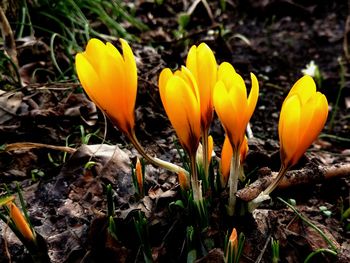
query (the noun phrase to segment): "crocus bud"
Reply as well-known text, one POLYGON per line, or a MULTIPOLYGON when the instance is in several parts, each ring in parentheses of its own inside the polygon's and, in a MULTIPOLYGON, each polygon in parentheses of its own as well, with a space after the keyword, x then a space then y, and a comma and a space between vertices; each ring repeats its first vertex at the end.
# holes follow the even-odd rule
POLYGON ((12 219, 16 227, 23 236, 25 238, 28 240, 33 241, 35 240, 35 236, 30 227, 29 224, 17 206, 12 201, 5 205, 8 207, 9 211, 10 218, 12 219))
POLYGON ((312 77, 305 75, 296 82, 290 91, 283 104, 280 115, 278 130, 279 130, 280 150, 282 165, 287 168, 295 165, 307 149, 317 137, 323 128, 327 119, 328 113, 328 103, 326 97, 321 93, 316 91, 316 86, 312 77))
POLYGON ((84 89, 90 98, 113 122, 117 127, 129 137, 134 127, 134 109, 137 91, 137 73, 136 62, 132 51, 126 40, 120 39, 122 47, 123 55, 110 43, 105 44, 99 40, 94 38, 89 40, 85 51, 77 54, 75 63, 78 77, 84 89))

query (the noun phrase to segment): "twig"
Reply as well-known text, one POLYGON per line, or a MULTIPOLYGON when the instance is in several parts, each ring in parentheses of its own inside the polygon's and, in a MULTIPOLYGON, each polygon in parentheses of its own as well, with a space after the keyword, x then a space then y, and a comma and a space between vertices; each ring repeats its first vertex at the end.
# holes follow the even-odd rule
POLYGON ((22 143, 17 143, 7 144, 5 147, 4 151, 8 152, 12 151, 21 150, 28 150, 36 148, 46 148, 61 151, 71 153, 73 153, 77 150, 75 149, 70 147, 62 146, 58 146, 45 144, 28 142, 20 142, 22 143))
POLYGON ((7 53, 17 68, 18 68, 18 64, 17 55, 16 45, 12 29, 11 28, 7 18, 1 6, 0 9, 0 26, 2 35, 4 42, 4 46, 7 53))
POLYGON ((264 255, 268 245, 270 242, 271 238, 271 234, 270 234, 267 239, 262 250, 261 251, 261 252, 255 262, 257 263, 261 263, 260 262, 262 259, 263 255, 264 255))
MULTIPOLYGON (((296 170, 288 171, 285 176, 281 181, 278 186, 278 188, 286 188, 297 185, 304 184, 317 183, 335 177, 344 177, 350 175, 350 163, 344 164, 338 164, 326 167, 323 166, 311 165, 300 170, 296 170)), ((277 173, 265 170, 266 176, 258 179, 247 187, 242 189, 237 192, 237 196, 241 199, 248 202, 252 200, 258 196, 261 192, 273 182, 277 173)))

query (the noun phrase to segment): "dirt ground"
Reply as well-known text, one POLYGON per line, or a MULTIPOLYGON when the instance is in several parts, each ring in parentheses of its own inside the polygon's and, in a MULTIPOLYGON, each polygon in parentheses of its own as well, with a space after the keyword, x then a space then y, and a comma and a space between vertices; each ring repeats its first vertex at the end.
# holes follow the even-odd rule
MULTIPOLYGON (((148 26, 149 30, 141 32, 128 23, 123 24, 127 31, 137 36, 139 41, 129 41, 137 60, 139 83, 135 113, 137 135, 147 151, 161 158, 181 164, 174 140, 174 133, 161 105, 157 84, 159 73, 165 66, 175 69, 184 64, 190 46, 204 42, 212 48, 219 63, 228 60, 247 81, 251 72, 255 73, 260 83, 260 96, 250 124, 254 138, 249 141, 249 151, 244 168, 250 183, 267 173, 278 171, 280 165, 277 127, 280 109, 284 98, 295 81, 302 76, 301 70, 313 60, 319 67, 322 79, 317 88, 327 96, 330 108, 328 120, 321 135, 294 169, 304 175, 309 170, 311 175, 306 183, 279 189, 272 194, 272 201, 265 203, 251 214, 229 218, 223 215, 224 208, 219 200, 228 196, 226 192, 214 196, 210 213, 210 225, 194 238, 198 262, 223 262, 224 235, 233 227, 246 236, 241 262, 271 262, 271 239, 280 241, 280 262, 303 262, 308 255, 319 248, 327 248, 328 244, 317 232, 278 199, 294 199, 297 211, 322 230, 337 249, 338 255, 318 254, 311 262, 350 262, 350 217, 344 217, 344 213, 350 206, 350 187, 349 170, 327 180, 317 174, 320 168, 347 166, 350 161, 350 91, 348 70, 350 58, 347 54, 350 25, 346 25, 350 7, 346 1, 307 0, 226 1, 226 11, 221 9, 218 1, 209 1, 209 10, 200 1, 194 9, 185 28, 179 27, 178 15, 191 8, 192 1, 170 0, 158 5, 151 1, 134 1, 135 16, 148 26), (338 107, 336 101, 341 88, 338 107)), ((1 146, 22 142, 42 143, 46 146, 16 145, 0 152, 0 193, 4 194, 7 188, 15 192, 16 180, 21 185, 33 226, 46 242, 51 262, 144 262, 134 223, 138 211, 142 211, 147 219, 149 228, 148 236, 154 262, 186 262, 188 241, 186 237, 187 226, 193 223, 186 212, 170 204, 181 198, 176 175, 150 165, 146 166, 146 183, 147 195, 141 200, 135 198, 130 166, 135 160, 137 153, 128 140, 107 120, 82 91, 77 81, 73 79, 63 82, 52 81, 57 72, 50 56, 50 36, 37 29, 34 41, 16 42, 22 80, 28 85, 19 89, 9 91, 10 80, 2 77, 3 93, 0 98, 0 134, 1 146), (112 184, 116 214, 116 224, 119 240, 112 239, 107 235, 106 188, 107 184, 112 184), (34 80, 30 78, 34 70, 41 67, 47 69, 36 74, 34 80), (90 169, 83 166, 90 161, 97 163, 90 169), (46 145, 62 147, 54 149, 46 145)), ((30 257, 21 243, 1 221, 0 262, 30 262, 30 257)), ((219 159, 224 136, 222 126, 215 116, 210 133, 214 139, 216 155, 219 159)), ((57 46, 58 61, 63 68, 66 62, 62 46, 57 46)))

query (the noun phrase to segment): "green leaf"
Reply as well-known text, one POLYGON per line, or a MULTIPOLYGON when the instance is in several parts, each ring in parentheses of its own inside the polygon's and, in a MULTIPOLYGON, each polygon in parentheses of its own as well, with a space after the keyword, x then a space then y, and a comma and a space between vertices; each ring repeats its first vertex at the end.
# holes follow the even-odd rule
POLYGON ((192 263, 196 261, 197 255, 196 251, 197 250, 193 249, 189 251, 187 255, 187 263, 192 263))
POLYGON ((181 29, 184 29, 188 24, 190 20, 190 15, 186 13, 180 13, 178 19, 178 23, 181 29))

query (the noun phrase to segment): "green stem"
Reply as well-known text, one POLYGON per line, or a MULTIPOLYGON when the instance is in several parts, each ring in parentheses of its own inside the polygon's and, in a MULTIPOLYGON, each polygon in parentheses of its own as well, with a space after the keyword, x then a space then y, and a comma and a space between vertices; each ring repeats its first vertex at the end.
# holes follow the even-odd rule
POLYGON ((270 199, 269 195, 278 185, 288 170, 288 167, 284 167, 284 165, 281 165, 281 167, 277 176, 271 184, 262 192, 254 199, 249 202, 248 205, 248 210, 251 212, 255 209, 264 201, 270 199))
POLYGON ((206 185, 209 181, 209 163, 208 158, 209 160, 208 145, 208 130, 206 129, 204 129, 202 133, 202 137, 203 161, 204 172, 206 183, 206 185))
POLYGON ((193 200, 197 203, 202 200, 202 194, 201 187, 198 180, 197 166, 196 163, 196 154, 190 154, 191 175, 191 186, 193 193, 193 200))
POLYGON ((275 179, 263 192, 264 195, 269 195, 278 185, 288 170, 288 168, 283 165, 281 165, 281 167, 277 176, 275 179))
POLYGON ((305 260, 304 263, 308 263, 311 259, 311 258, 317 254, 321 253, 326 252, 335 256, 337 255, 337 252, 333 251, 333 250, 321 248, 322 249, 319 249, 309 254, 305 260))
POLYGON ((234 149, 230 167, 229 186, 229 200, 227 210, 229 216, 233 216, 235 210, 236 202, 236 196, 238 185, 239 172, 240 162, 240 152, 236 149, 234 149))
POLYGON ((137 151, 150 163, 155 166, 158 166, 167 170, 177 173, 182 172, 188 175, 187 171, 181 167, 169 162, 160 159, 156 157, 149 156, 139 142, 136 136, 134 131, 132 131, 128 136, 128 137, 134 146, 137 151))

